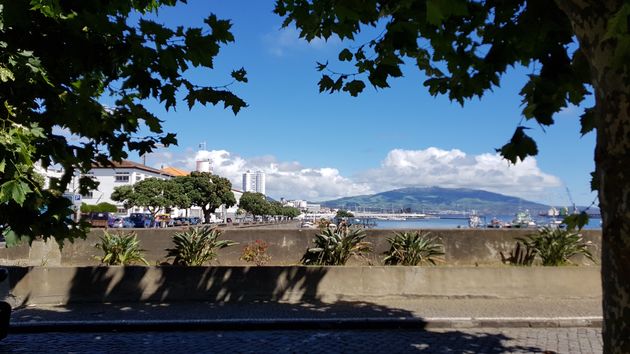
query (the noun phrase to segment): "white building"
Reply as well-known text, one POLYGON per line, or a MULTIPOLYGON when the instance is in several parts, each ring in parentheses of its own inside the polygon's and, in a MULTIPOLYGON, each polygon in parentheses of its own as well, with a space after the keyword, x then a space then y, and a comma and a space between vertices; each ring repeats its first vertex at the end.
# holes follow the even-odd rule
POLYGON ((266 196, 266 180, 265 173, 261 171, 252 172, 249 170, 243 174, 243 180, 242 187, 244 192, 252 192, 261 193, 266 196))
POLYGON ((308 212, 320 212, 322 209, 320 204, 315 204, 307 203, 307 207, 306 208, 308 212))
POLYGON ((130 210, 125 209, 122 203, 111 200, 111 195, 116 187, 127 185, 132 185, 144 179, 148 178, 169 179, 175 176, 165 171, 153 168, 132 161, 124 160, 121 163, 113 162, 113 166, 99 166, 95 165, 86 175, 99 182, 98 189, 90 192, 82 197, 83 202, 87 204, 96 204, 104 202, 115 204, 118 208, 118 213, 127 214, 130 212, 144 212, 143 208, 134 208, 130 210))
MULTIPOLYGON (((83 176, 88 176, 100 183, 97 189, 81 196, 81 202, 92 205, 104 202, 116 205, 118 209, 117 213, 129 215, 130 213, 147 212, 144 208, 136 207, 127 210, 122 203, 110 199, 115 187, 126 185, 132 185, 147 178, 169 179, 178 176, 189 175, 187 171, 171 167, 167 167, 161 170, 124 159, 121 163, 114 162, 111 166, 95 166, 83 176)), ((210 222, 216 222, 224 220, 228 217, 235 221, 238 203, 243 192, 232 188, 237 203, 228 209, 223 205, 215 210, 210 222)), ((172 209, 171 216, 190 216, 203 217, 201 208, 193 207, 187 210, 172 209)), ((40 166, 38 172, 45 176, 46 186, 48 186, 50 178, 60 178, 64 171, 50 168, 45 172, 40 166)), ((197 169, 202 172, 212 172, 210 160, 199 160, 197 164, 197 169)), ((79 175, 76 174, 69 186, 67 193, 77 193, 79 175)))
POLYGON ((306 210, 308 205, 307 201, 303 200, 291 200, 283 202, 283 205, 294 207, 301 210, 306 210))

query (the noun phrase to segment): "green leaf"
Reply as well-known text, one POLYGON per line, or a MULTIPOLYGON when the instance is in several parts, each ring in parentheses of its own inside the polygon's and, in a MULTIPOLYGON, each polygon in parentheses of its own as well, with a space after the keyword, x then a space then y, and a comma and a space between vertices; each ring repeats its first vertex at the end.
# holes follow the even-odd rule
POLYGON ((0 162, 0 172, 4 172, 6 165, 6 160, 4 159, 3 158, 0 162))
POLYGON ((535 141, 524 133, 524 129, 530 129, 519 125, 510 141, 500 149, 495 150, 511 162, 515 164, 518 160, 522 161, 528 156, 533 156, 537 155, 538 151, 535 141))
POLYGON ((325 70, 328 64, 328 62, 327 62, 324 64, 317 62, 316 61, 317 67, 317 71, 318 71, 322 72, 321 71, 325 70))
POLYGON ((0 81, 5 82, 11 81, 15 81, 15 78, 12 71, 11 72, 8 68, 1 66, 0 67, 0 81))
POLYGON ((567 225, 567 230, 572 230, 576 229, 580 230, 588 223, 589 219, 589 218, 588 214, 584 211, 583 211, 578 214, 574 214, 566 216, 563 220, 563 223, 567 225))
POLYGON ((241 69, 234 71, 232 71, 231 75, 236 81, 241 82, 248 82, 248 80, 246 76, 246 72, 243 67, 241 69))
POLYGON ((584 112, 580 117, 581 130, 580 131, 581 135, 583 136, 595 129, 595 116, 594 109, 592 108, 587 108, 584 112))
POLYGON ((23 240, 22 239, 18 234, 13 231, 9 229, 6 229, 3 233, 7 247, 13 247, 17 246, 21 244, 23 240))
POLYGON ((590 175, 591 175, 591 179, 590 186, 592 191, 598 191, 600 185, 598 175, 595 173, 597 172, 591 172, 590 175))
POLYGON ((463 16, 468 14, 468 10, 467 5, 465 0, 427 0, 426 3, 427 13, 426 18, 428 23, 435 25, 439 25, 443 20, 451 16, 463 16))
POLYGON ((342 61, 351 61, 353 57, 353 55, 351 51, 349 49, 345 48, 339 54, 339 60, 342 61))
POLYGON ((323 75, 318 84, 319 84, 319 92, 329 91, 329 89, 332 93, 332 88, 334 84, 334 82, 331 77, 327 75, 323 75))
POLYGON ((32 191, 28 185, 25 182, 16 180, 10 180, 2 185, 0 189, 0 202, 4 202, 13 201, 21 206, 24 202, 26 198, 26 194, 32 191))
POLYGON ((343 90, 350 93, 352 96, 357 97, 359 93, 361 93, 365 87, 366 86, 363 81, 359 80, 353 80, 351 81, 346 83, 344 86, 343 90))

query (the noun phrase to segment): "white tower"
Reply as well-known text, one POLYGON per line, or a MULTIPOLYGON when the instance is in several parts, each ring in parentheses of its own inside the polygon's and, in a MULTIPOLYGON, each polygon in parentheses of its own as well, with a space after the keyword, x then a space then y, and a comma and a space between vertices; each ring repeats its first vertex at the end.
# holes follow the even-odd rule
POLYGON ((203 158, 196 161, 196 171, 199 172, 205 172, 212 173, 211 162, 212 161, 208 158, 203 158))

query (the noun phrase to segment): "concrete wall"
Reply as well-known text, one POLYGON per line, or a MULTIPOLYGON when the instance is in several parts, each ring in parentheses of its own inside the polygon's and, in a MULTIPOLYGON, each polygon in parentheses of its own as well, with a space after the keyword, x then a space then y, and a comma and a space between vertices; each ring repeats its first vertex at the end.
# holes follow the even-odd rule
POLYGON ((406 299, 417 297, 482 297, 515 299, 520 298, 601 298, 600 274, 598 267, 353 267, 305 267, 301 266, 275 267, 137 267, 9 267, 11 290, 13 305, 74 303, 85 302, 184 301, 236 302, 257 300, 284 301, 295 303, 302 301, 324 301, 355 300, 368 301, 375 298, 406 299))
MULTIPOLYGON (((536 231, 534 230, 485 229, 458 229, 456 230, 429 230, 433 235, 439 237, 444 245, 445 252, 444 265, 496 265, 501 264, 500 252, 507 254, 513 249, 516 237, 523 237, 536 231)), ((318 230, 296 229, 269 229, 240 228, 225 230, 221 238, 237 241, 239 245, 220 250, 214 264, 225 265, 248 265, 239 259, 244 246, 249 242, 259 239, 266 241, 269 245, 268 254, 272 256, 271 265, 296 265, 308 247, 312 247, 312 241, 318 230)), ((86 240, 78 240, 73 243, 66 243, 59 254, 57 248, 35 242, 30 250, 25 246, 7 249, 0 249, 0 263, 18 265, 97 265, 100 251, 94 247, 102 234, 103 230, 92 230, 86 240)), ((169 261, 165 258, 167 253, 166 249, 172 247, 171 238, 176 229, 136 229, 141 246, 145 251, 145 257, 151 265, 159 264, 169 261)), ((378 265, 382 263, 383 254, 389 247, 386 238, 393 235, 394 230, 367 230, 367 240, 373 243, 374 252, 365 259, 351 259, 348 265, 378 265)), ((592 242, 591 252, 599 260, 601 240, 601 230, 586 230, 582 232, 586 241, 592 242)), ((582 257, 578 257, 574 261, 579 264, 590 264, 582 257)))

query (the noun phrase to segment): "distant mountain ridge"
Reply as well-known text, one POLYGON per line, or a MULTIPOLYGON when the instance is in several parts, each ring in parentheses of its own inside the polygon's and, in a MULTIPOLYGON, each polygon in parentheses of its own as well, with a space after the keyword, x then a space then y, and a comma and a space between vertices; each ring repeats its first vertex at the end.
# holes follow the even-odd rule
POLYGON ((512 214, 519 210, 528 209, 532 214, 548 210, 550 206, 511 196, 481 190, 460 188, 424 187, 410 187, 374 194, 348 197, 322 202, 321 206, 354 210, 383 211, 399 211, 425 212, 462 211, 469 212, 473 210, 485 214, 512 214))

